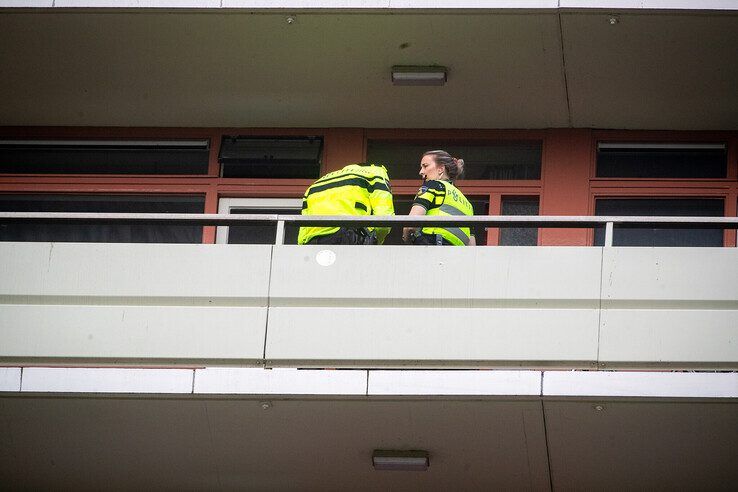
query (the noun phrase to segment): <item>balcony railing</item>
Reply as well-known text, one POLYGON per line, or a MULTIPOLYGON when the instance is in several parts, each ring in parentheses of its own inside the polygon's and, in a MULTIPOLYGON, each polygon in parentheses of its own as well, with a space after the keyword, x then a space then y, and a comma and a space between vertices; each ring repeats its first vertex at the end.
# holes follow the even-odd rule
POLYGON ((417 227, 434 225, 443 226, 481 226, 497 228, 588 228, 605 227, 604 247, 612 247, 615 228, 643 228, 696 229, 701 228, 724 229, 738 229, 738 217, 673 217, 635 216, 419 216, 314 216, 263 214, 236 215, 232 214, 179 214, 157 213, 76 213, 54 212, 0 212, 0 222, 42 223, 47 224, 154 224, 220 226, 238 226, 264 224, 276 224, 276 245, 284 244, 284 233, 286 225, 303 226, 384 226, 388 227, 405 226, 417 227))
POLYGON ((738 248, 611 247, 614 228, 643 227, 736 229, 738 218, 482 216, 470 217, 318 217, 279 215, 44 213, 0 213, 0 223, 234 225, 273 224, 279 232, 276 244, 236 244, 224 247, 202 244, 144 244, 0 241, 0 364, 167 365, 232 365, 278 367, 469 367, 649 368, 734 370, 738 365, 738 248), (317 225, 478 225, 491 227, 604 228, 609 230, 607 247, 461 248, 368 248, 284 245, 284 226, 317 225))

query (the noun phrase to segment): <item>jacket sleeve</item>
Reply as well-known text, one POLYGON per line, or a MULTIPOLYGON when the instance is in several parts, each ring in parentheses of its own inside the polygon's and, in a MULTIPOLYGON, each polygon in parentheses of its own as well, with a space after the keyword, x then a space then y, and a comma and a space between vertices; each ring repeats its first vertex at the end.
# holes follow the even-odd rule
MULTIPOLYGON (((386 169, 382 166, 377 174, 373 179, 373 186, 369 197, 372 210, 372 215, 394 215, 394 208, 390 182, 386 169)), ((379 244, 382 244, 384 240, 390 231, 390 227, 376 227, 372 229, 376 232, 379 244)))
POLYGON ((426 211, 439 207, 443 204, 446 192, 445 186, 441 181, 431 180, 423 184, 417 193, 413 201, 413 205, 419 205, 426 209, 426 211))

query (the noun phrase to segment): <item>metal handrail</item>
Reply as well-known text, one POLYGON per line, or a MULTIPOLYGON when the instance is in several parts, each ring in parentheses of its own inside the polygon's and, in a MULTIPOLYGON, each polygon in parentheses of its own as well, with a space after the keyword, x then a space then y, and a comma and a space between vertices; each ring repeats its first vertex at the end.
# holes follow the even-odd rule
POLYGON ((286 224, 305 226, 410 226, 414 227, 434 225, 445 226, 482 226, 502 228, 513 227, 570 228, 582 228, 605 227, 605 246, 611 246, 614 227, 631 228, 640 227, 693 229, 698 228, 738 229, 738 217, 665 217, 643 216, 314 216, 267 214, 197 214, 167 213, 80 213, 58 212, 0 212, 0 222, 99 224, 163 224, 217 226, 246 225, 250 223, 268 223, 277 225, 276 244, 284 244, 284 229, 286 224))

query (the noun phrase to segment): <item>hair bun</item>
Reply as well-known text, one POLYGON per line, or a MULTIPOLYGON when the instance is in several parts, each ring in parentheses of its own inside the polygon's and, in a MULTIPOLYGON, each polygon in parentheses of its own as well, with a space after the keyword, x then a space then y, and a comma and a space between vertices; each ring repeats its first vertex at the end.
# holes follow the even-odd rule
POLYGON ((454 159, 457 165, 458 171, 457 176, 459 177, 463 176, 464 172, 464 168, 465 164, 463 159, 459 158, 460 159, 454 159))

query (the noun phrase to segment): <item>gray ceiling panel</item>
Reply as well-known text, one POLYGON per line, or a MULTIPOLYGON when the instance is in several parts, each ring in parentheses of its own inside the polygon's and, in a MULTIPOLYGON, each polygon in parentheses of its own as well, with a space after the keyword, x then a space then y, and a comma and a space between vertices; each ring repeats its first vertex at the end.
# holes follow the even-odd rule
POLYGON ((738 479, 738 402, 734 399, 716 400, 593 398, 550 399, 462 398, 397 398, 393 399, 293 398, 268 397, 272 407, 263 410, 259 397, 98 397, 11 395, 0 396, 0 485, 10 489, 139 490, 551 490, 613 490, 732 490, 738 479), (373 449, 421 449, 429 452, 431 465, 428 472, 374 472, 370 457, 373 449))
POLYGON ((616 24, 609 24, 610 14, 578 13, 562 13, 565 60, 573 127, 645 129, 738 129, 738 16, 733 13, 693 14, 689 15, 673 13, 620 15, 616 24))
POLYGON ((290 25, 283 13, 218 12, 106 11, 21 12, 0 10, 0 65, 5 70, 0 81, 0 125, 285 127, 534 128, 571 127, 695 130, 738 129, 738 15, 734 12, 687 12, 657 11, 621 12, 612 25, 609 13, 583 10, 416 12, 298 12, 290 25), (399 64, 437 64, 449 67, 448 83, 442 87, 397 87, 390 84, 390 67, 399 64))
POLYGON ((548 490, 549 484, 541 401, 432 401, 272 400, 273 406, 265 411, 257 400, 226 399, 0 398, 0 482, 5 488, 91 490, 408 490, 548 490), (431 465, 427 472, 374 471, 371 464, 371 452, 375 449, 421 449, 430 452, 431 465))
POLYGON ((487 15, 469 14, 440 15, 408 14, 298 14, 290 25, 283 14, 106 13, 14 14, 0 14, 0 63, 7 68, 0 82, 0 125, 232 126, 379 127, 554 127, 567 125, 565 92, 562 72, 558 21, 555 13, 487 15), (391 66, 398 64, 437 64, 449 67, 448 83, 443 87, 394 87, 390 80, 391 66))
POLYGON ((734 490, 738 479, 738 414, 735 403, 618 401, 545 401, 544 406, 553 486, 554 490, 597 490, 601 491, 644 490, 734 490), (600 404, 604 408, 598 411, 595 407, 600 404))

